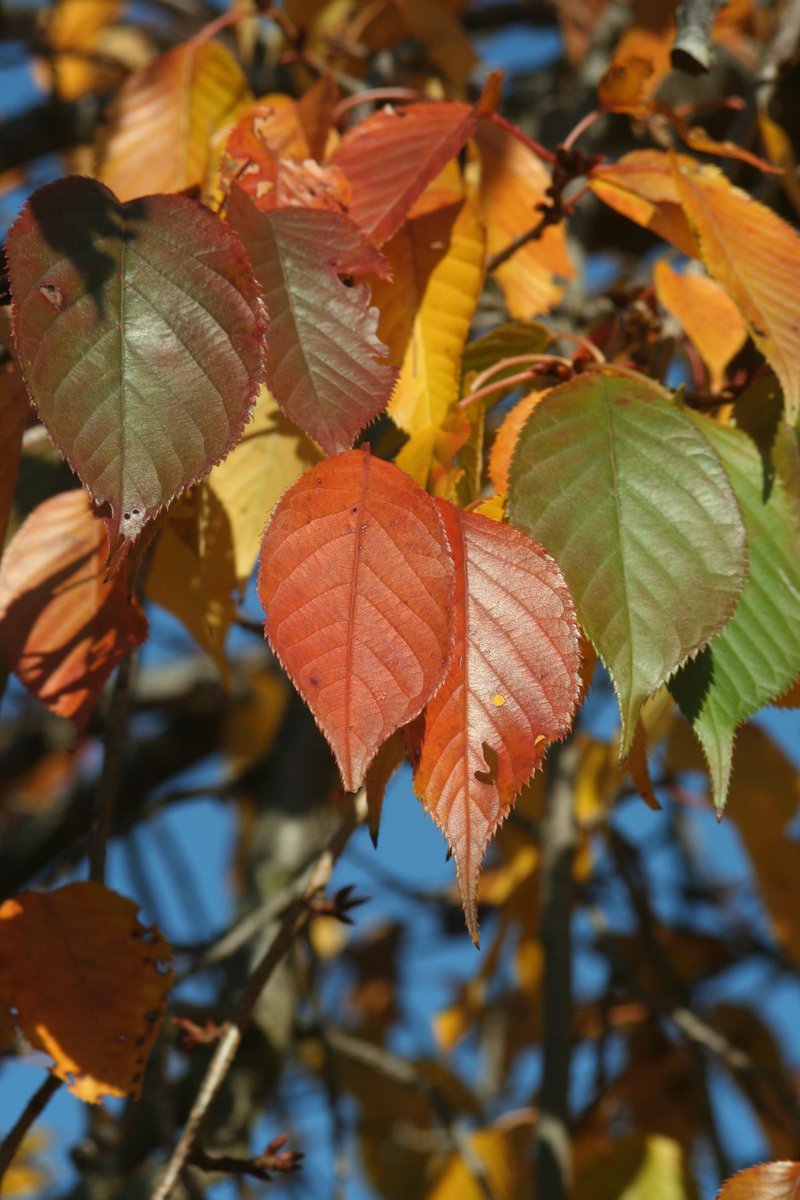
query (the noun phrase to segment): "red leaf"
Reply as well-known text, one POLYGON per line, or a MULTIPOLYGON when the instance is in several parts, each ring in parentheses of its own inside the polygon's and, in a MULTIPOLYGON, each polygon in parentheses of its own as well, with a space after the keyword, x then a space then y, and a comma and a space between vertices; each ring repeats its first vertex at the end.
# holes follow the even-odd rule
POLYGON ((294 423, 315 439, 326 454, 335 454, 351 446, 360 430, 386 407, 396 374, 393 368, 375 360, 387 351, 376 335, 378 312, 370 306, 367 286, 346 287, 338 275, 386 274, 386 261, 352 222, 342 214, 316 209, 292 208, 260 212, 239 188, 232 189, 228 218, 244 242, 263 292, 270 318, 268 334, 267 380, 274 397, 294 423))
POLYGON ((266 634, 296 687, 311 708, 336 757, 348 792, 360 787, 371 759, 394 731, 418 715, 444 677, 449 656, 453 566, 435 503, 404 472, 366 452, 352 451, 324 461, 303 476, 281 499, 264 536, 258 585, 260 598, 267 614, 266 634))
MULTIPOLYGON (((20 458, 23 434, 30 409, 28 394, 18 365, 12 356, 7 361, 0 364, 0 465, 0 555, 4 544, 8 521, 13 501, 20 458)), ((0 309, 0 348, 7 347, 10 354, 10 323, 7 309, 0 309)))
POLYGON ((415 764, 415 789, 448 840, 456 864, 468 928, 477 944, 476 890, 479 870, 488 842, 509 811, 515 796, 541 761, 549 742, 562 738, 570 727, 580 685, 580 654, 576 617, 571 595, 555 561, 536 542, 508 526, 437 501, 455 560, 456 587, 453 607, 455 631, 451 665, 443 685, 424 711, 420 755, 415 764))
POLYGON ((103 522, 93 516, 84 490, 77 489, 54 496, 38 506, 21 527, 8 547, 0 565, 0 652, 28 690, 53 712, 73 719, 83 727, 109 674, 127 650, 145 640, 148 625, 137 604, 128 600, 123 572, 104 582, 106 540, 103 522))
POLYGON ((261 380, 265 323, 255 280, 240 243, 223 221, 199 204, 183 196, 151 196, 122 205, 105 186, 87 179, 73 178, 49 184, 35 192, 8 234, 7 252, 14 303, 14 330, 21 364, 31 395, 54 441, 99 505, 108 507, 109 550, 116 555, 166 503, 209 471, 239 440, 261 380))
POLYGON ((449 161, 457 155, 475 131, 477 120, 476 111, 465 103, 442 103, 412 104, 398 113, 391 110, 383 110, 357 125, 346 134, 329 161, 344 171, 353 187, 349 215, 377 245, 382 244, 399 228, 416 199, 449 161))

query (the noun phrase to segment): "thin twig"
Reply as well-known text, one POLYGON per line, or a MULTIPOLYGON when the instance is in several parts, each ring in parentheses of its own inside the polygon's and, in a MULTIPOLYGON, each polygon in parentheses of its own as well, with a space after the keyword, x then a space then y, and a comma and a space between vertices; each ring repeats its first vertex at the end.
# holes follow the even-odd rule
POLYGON ((29 1130, 63 1083, 56 1075, 49 1074, 31 1098, 0 1147, 0 1194, 2 1190, 2 1183, 5 1175, 29 1130))
POLYGON ((569 1125, 568 1090, 572 1042, 572 965, 571 961, 572 867, 578 831, 574 817, 574 783, 579 760, 579 746, 573 741, 552 747, 548 772, 545 813, 541 829, 541 903, 540 936, 544 957, 543 992, 543 1070, 536 1135, 537 1157, 537 1195, 543 1200, 567 1200, 571 1190, 572 1158, 569 1125))
POLYGON ((254 1009, 265 986, 301 931, 305 928, 312 911, 309 903, 328 883, 334 866, 355 828, 365 820, 367 815, 366 796, 363 790, 354 797, 351 808, 312 867, 301 894, 286 913, 273 941, 253 971, 230 1017, 221 1028, 217 1047, 201 1083, 181 1136, 170 1158, 163 1175, 152 1194, 151 1200, 167 1200, 188 1160, 202 1136, 212 1103, 230 1068, 254 1009))
POLYGON ((89 853, 89 876, 91 880, 103 883, 105 876, 107 846, 113 824, 119 788, 123 751, 126 733, 129 695, 134 653, 130 649, 123 657, 119 665, 110 700, 105 732, 103 765, 96 793, 90 836, 89 853))

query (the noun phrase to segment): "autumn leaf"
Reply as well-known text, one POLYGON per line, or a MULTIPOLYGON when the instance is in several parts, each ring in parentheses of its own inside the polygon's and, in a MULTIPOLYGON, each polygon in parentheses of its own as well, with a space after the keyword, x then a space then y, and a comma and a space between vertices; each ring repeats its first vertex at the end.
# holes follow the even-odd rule
POLYGON ((497 493, 503 495, 507 492, 509 484, 509 473, 511 461, 520 433, 533 410, 549 391, 549 388, 544 387, 532 391, 516 403, 507 414, 495 437, 489 459, 489 476, 497 493))
POLYGON ((91 91, 108 90, 119 82, 123 69, 98 53, 101 36, 111 23, 118 19, 122 6, 119 0, 57 0, 46 14, 44 38, 49 51, 48 66, 57 95, 67 101, 74 100, 91 91))
MULTIPOLYGON (((670 155, 658 150, 632 151, 613 164, 601 164, 591 169, 588 176, 589 185, 596 196, 614 210, 676 246, 683 253, 693 258, 699 254, 693 233, 682 206, 681 197, 673 177, 670 155)), ((692 163, 691 159, 681 157, 678 161, 692 163)))
POLYGON ((84 725, 110 673, 128 650, 142 642, 147 635, 147 623, 136 602, 128 600, 124 573, 119 573, 109 582, 104 581, 106 538, 102 522, 93 516, 84 490, 77 489, 54 496, 38 506, 18 530, 0 563, 0 653, 28 690, 54 713, 74 719, 80 728, 84 725))
POLYGON ((549 743, 564 736, 570 726, 579 687, 579 644, 573 602, 556 563, 535 543, 518 531, 439 501, 438 506, 455 560, 454 641, 450 668, 442 686, 425 709, 419 754, 414 756, 414 786, 423 803, 445 835, 455 860, 467 924, 474 942, 478 939, 476 900, 478 874, 488 842, 509 811, 515 797, 541 761, 549 743))
POLYGON ((407 750, 406 740, 402 730, 398 730, 387 739, 380 748, 367 769, 365 783, 368 813, 368 827, 373 845, 377 847, 380 823, 386 790, 391 779, 406 758, 407 750))
POLYGON ((378 335, 388 348, 389 361, 399 368, 399 377, 389 405, 389 414, 400 428, 412 435, 430 427, 437 430, 459 393, 461 355, 483 284, 484 232, 474 201, 432 191, 422 198, 403 225, 383 249, 391 270, 391 280, 377 281, 371 295, 380 312, 378 335))
POLYGON ((214 41, 200 42, 188 41, 172 48, 153 62, 131 74, 112 101, 98 155, 98 176, 122 201, 163 192, 176 192, 202 185, 210 159, 210 139, 215 130, 226 123, 251 96, 240 65, 222 45, 214 41))
POLYGON ((12 352, 9 313, 9 309, 0 309, 0 355, 3 347, 7 348, 9 356, 5 362, 0 362, 0 462, 4 465, 0 475, 0 556, 3 549, 13 502, 20 459, 23 435, 30 409, 28 395, 21 372, 12 352))
POLYGON ((800 673, 800 614, 796 600, 800 591, 800 542, 796 517, 788 490, 778 474, 766 496, 763 484, 763 465, 757 445, 743 432, 723 426, 698 414, 689 414, 692 421, 715 450, 730 481, 746 526, 750 568, 733 618, 704 651, 681 669, 669 686, 703 747, 713 782, 714 802, 718 810, 724 807, 729 785, 734 735, 738 725, 788 689, 800 673))
POLYGON ((351 184, 352 194, 349 215, 376 245, 381 245, 399 228, 414 203, 447 163, 457 155, 475 131, 477 120, 476 110, 466 104, 442 102, 410 105, 397 112, 388 109, 377 113, 356 125, 347 132, 329 161, 344 172, 351 184))
POLYGON ((735 354, 742 348, 747 336, 743 321, 735 305, 721 286, 707 276, 676 271, 662 258, 655 265, 653 273, 657 299, 679 323, 698 350, 709 371, 712 390, 717 391, 724 385, 725 368, 735 354))
POLYGON ((676 184, 688 220, 698 241, 704 265, 739 308, 751 336, 776 373, 784 393, 787 421, 796 423, 800 406, 800 235, 772 211, 730 183, 719 170, 676 160, 673 165, 676 184))
MULTIPOLYGON (((490 258, 507 248, 512 241, 535 225, 541 216, 536 207, 547 200, 546 191, 552 181, 550 173, 540 159, 507 130, 484 120, 476 131, 475 140, 480 152, 482 164, 480 198, 487 226, 487 250, 490 258)), ((496 269, 494 274, 504 294, 509 312, 514 317, 528 318, 547 311, 560 299, 563 290, 558 281, 571 278, 575 272, 568 255, 563 226, 557 225, 546 228, 540 238, 523 246, 505 263, 496 269)))
POLYGON ((640 705, 688 658, 709 642, 731 617, 744 584, 746 565, 745 531, 731 486, 713 449, 662 389, 643 377, 616 375, 610 369, 588 372, 554 389, 536 406, 520 435, 511 467, 507 507, 511 522, 539 540, 558 562, 573 593, 580 620, 611 674, 622 717, 621 758, 628 754, 640 705))
POLYGON ((717 1200, 796 1200, 800 1186, 800 1163, 788 1161, 763 1163, 746 1169, 737 1173, 724 1184, 718 1195, 717 1200))
POLYGON ((225 651, 225 640, 236 613, 233 593, 237 585, 232 532, 226 511, 214 491, 203 482, 175 505, 158 537, 146 574, 146 592, 148 597, 173 614, 184 626, 197 643, 212 658, 224 681, 228 680, 228 666, 225 651))
POLYGON ((240 588, 244 587, 256 563, 264 527, 277 500, 296 479, 319 459, 319 451, 282 413, 268 389, 262 386, 259 390, 253 415, 240 441, 224 461, 212 469, 207 479, 208 487, 222 504, 228 519, 233 544, 235 576, 240 588))
MULTIPOLYGON (((545 354, 554 340, 553 332, 544 324, 534 320, 521 318, 498 325, 487 333, 469 342, 464 348, 462 359, 462 383, 466 385, 470 378, 491 368, 498 367, 492 374, 492 380, 496 381, 519 372, 520 364, 516 363, 500 366, 501 361, 519 356, 545 354)), ((498 390, 497 396, 502 398, 503 392, 498 390)))
POLYGON ((121 205, 104 185, 75 177, 48 185, 33 194, 8 235, 7 250, 14 302, 14 328, 19 357, 30 393, 50 434, 106 516, 111 555, 140 533, 147 522, 186 487, 203 476, 238 442, 261 380, 265 322, 250 265, 236 236, 218 217, 187 197, 157 196, 121 205))
POLYGON ((0 996, 29 1042, 53 1058, 52 1072, 67 1083, 71 1092, 81 1100, 96 1104, 105 1096, 141 1095, 143 1071, 163 1019, 166 997, 172 982, 170 948, 156 927, 145 927, 138 921, 136 903, 94 882, 72 883, 53 892, 26 892, 0 906, 0 996))
POLYGON ((450 610, 453 586, 452 559, 434 502, 398 468, 359 450, 325 460, 302 477, 282 498, 264 535, 258 586, 265 612, 267 636, 298 691, 310 706, 336 757, 347 791, 359 789, 370 761, 393 731, 416 717, 443 680, 450 654, 450 610))
POLYGON ((698 1200, 698 1192, 691 1177, 683 1149, 677 1140, 657 1134, 634 1134, 618 1140, 608 1141, 591 1156, 586 1156, 579 1164, 576 1181, 577 1194, 586 1200, 698 1200))
POLYGON ((242 239, 263 292, 270 318, 266 382, 285 413, 329 455, 349 448, 363 427, 386 407, 395 377, 394 368, 376 360, 383 357, 386 349, 376 335, 378 312, 370 306, 367 286, 346 287, 339 276, 386 272, 385 261, 352 222, 342 214, 313 209, 286 209, 260 213, 240 189, 235 188, 229 206, 229 220, 242 239))

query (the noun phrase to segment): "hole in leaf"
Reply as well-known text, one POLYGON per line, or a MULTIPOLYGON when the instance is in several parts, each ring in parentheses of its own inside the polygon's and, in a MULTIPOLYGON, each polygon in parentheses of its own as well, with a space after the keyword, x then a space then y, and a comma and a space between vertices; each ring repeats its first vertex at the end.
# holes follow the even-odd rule
POLYGON ((489 785, 494 785, 497 779, 499 767, 499 762, 496 752, 485 740, 482 744, 482 753, 487 766, 487 771, 474 771, 474 777, 480 782, 489 785))

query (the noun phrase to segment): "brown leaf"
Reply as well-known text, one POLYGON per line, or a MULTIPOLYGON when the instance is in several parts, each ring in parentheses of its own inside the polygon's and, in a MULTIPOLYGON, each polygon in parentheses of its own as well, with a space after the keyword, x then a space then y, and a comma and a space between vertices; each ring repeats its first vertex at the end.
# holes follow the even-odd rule
POLYGON ((31 1043, 54 1059, 53 1071, 78 1098, 95 1104, 105 1096, 140 1096, 143 1070, 164 1015, 166 997, 172 982, 170 948, 158 930, 138 922, 136 904, 97 883, 81 881, 51 892, 28 892, 0 906, 0 992, 16 1023, 31 1043))
POLYGON ((124 571, 105 583, 104 572, 107 545, 103 522, 93 517, 85 491, 79 489, 62 493, 40 504, 26 520, 9 545, 0 565, 0 652, 30 692, 55 714, 73 718, 81 728, 85 723, 109 674, 127 651, 145 639, 148 625, 136 602, 128 600, 124 571))

